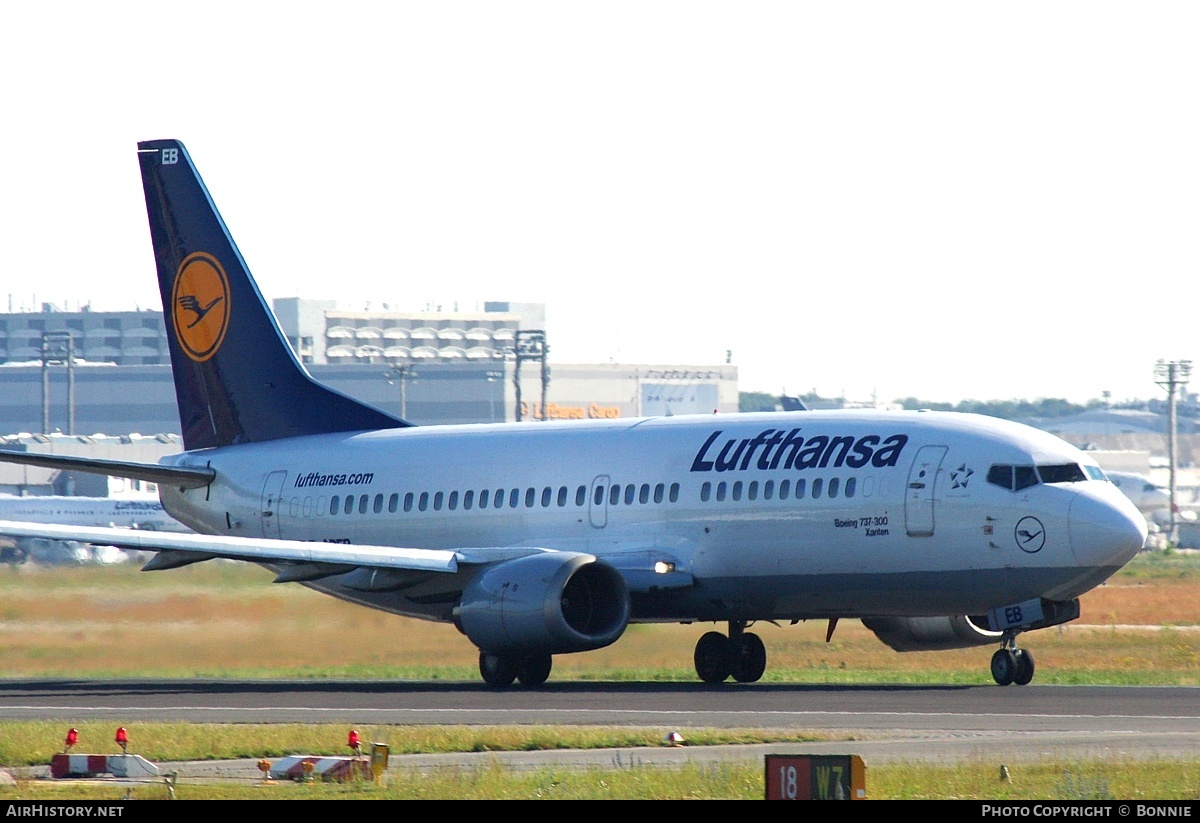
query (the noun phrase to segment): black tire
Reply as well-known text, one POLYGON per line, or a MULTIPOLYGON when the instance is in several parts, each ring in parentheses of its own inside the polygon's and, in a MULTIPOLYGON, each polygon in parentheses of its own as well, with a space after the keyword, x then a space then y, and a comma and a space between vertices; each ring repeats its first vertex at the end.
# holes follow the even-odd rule
POLYGON ((735 681, 745 683, 758 681, 765 672, 767 657, 765 647, 759 636, 753 633, 743 633, 732 662, 732 676, 735 681))
POLYGON ((1009 649, 1002 648, 993 655, 991 662, 991 673, 997 685, 1006 686, 1014 682, 1017 671, 1017 664, 1015 656, 1009 649))
POLYGON ((694 655, 694 661, 696 672, 702 681, 712 684, 721 683, 730 676, 732 668, 731 644, 727 636, 714 631, 703 635, 696 644, 694 655))
POLYGON ((516 677, 523 686, 534 687, 543 685, 549 677, 552 667, 552 656, 548 654, 536 654, 521 659, 516 668, 516 677))
POLYGON ((517 660, 510 656, 490 654, 481 651, 479 659, 479 669, 484 682, 490 686, 500 688, 510 686, 517 677, 518 669, 517 660))
POLYGON ((1014 653, 1016 664, 1016 669, 1013 682, 1018 685, 1027 685, 1032 681, 1035 670, 1035 662, 1032 654, 1027 649, 1017 649, 1014 653))

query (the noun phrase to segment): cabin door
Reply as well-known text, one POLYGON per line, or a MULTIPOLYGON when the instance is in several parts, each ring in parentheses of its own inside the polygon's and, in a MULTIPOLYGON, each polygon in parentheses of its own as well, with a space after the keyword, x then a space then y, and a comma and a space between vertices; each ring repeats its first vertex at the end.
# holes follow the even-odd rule
POLYGON ((907 535, 925 537, 934 535, 935 521, 936 484, 941 463, 949 447, 945 446, 923 446, 917 453, 911 468, 905 491, 905 520, 907 535))
POLYGON ((265 538, 281 538, 280 512, 282 507, 281 501, 282 489, 287 473, 286 471, 274 471, 269 474, 264 484, 262 493, 261 512, 262 533, 265 538))

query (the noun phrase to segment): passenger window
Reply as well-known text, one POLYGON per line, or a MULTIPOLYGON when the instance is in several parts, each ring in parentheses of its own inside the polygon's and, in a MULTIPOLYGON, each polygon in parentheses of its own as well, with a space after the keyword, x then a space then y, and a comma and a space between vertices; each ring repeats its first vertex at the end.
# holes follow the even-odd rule
POLYGON ((727 493, 727 484, 724 480, 717 484, 717 491, 716 498, 717 502, 722 502, 726 499, 727 493))
POLYGON ((376 494, 374 499, 373 506, 373 512, 377 514, 382 513, 383 507, 383 501, 384 499, 382 494, 376 494))
POLYGON ((853 498, 856 493, 857 478, 852 476, 846 480, 844 493, 846 498, 853 498))
POLYGON ((649 484, 642 484, 639 490, 638 498, 640 504, 645 504, 649 502, 650 490, 649 484))
POLYGON ((365 494, 361 494, 359 500, 359 505, 358 509, 360 514, 365 514, 367 511, 369 503, 369 495, 365 494))
POLYGON ((517 508, 520 500, 520 490, 514 487, 509 494, 509 508, 517 508))
POLYGON ((778 498, 781 500, 786 500, 789 496, 790 484, 790 480, 786 479, 780 481, 779 487, 778 498))
POLYGON ((343 513, 346 514, 350 514, 353 512, 354 504, 354 497, 351 495, 347 495, 344 500, 343 513))
POLYGON ((459 491, 451 491, 448 496, 447 503, 447 508, 452 511, 457 509, 459 497, 459 491))
POLYGON ((543 508, 549 507, 552 499, 553 492, 552 488, 547 486, 543 488, 541 496, 541 504, 543 508))
POLYGON ((743 485, 742 481, 735 481, 732 486, 732 499, 735 501, 741 501, 743 485))
POLYGON ((747 493, 748 500, 753 501, 757 499, 758 493, 758 481, 751 481, 748 486, 748 495, 747 493))
POLYGON ((819 499, 822 493, 823 481, 821 478, 816 478, 812 484, 812 499, 819 499))
POLYGON ((433 509, 436 511, 440 511, 442 507, 444 499, 444 493, 441 491, 439 491, 434 494, 433 503, 433 509))
POLYGON ((404 498, 403 511, 407 513, 412 511, 414 500, 414 494, 409 491, 404 498))
POLYGON ((498 509, 503 507, 504 497, 504 489, 497 489, 493 496, 493 508, 498 509))
POLYGON ((655 485, 653 499, 656 504, 659 504, 663 502, 665 489, 664 484, 659 483, 655 485))
POLYGON ((680 489, 680 484, 676 482, 670 486, 669 498, 669 502, 673 503, 677 502, 680 489))
POLYGON ((621 488, 619 484, 615 484, 610 487, 609 500, 609 505, 614 506, 618 504, 620 499, 620 494, 621 488))
POLYGON ((765 500, 773 500, 774 484, 774 480, 769 480, 764 482, 763 491, 763 496, 765 500))
POLYGON ((795 499, 799 500, 805 497, 806 482, 805 479, 799 479, 795 481, 794 494, 795 499))
POLYGON ((429 499, 429 492, 422 492, 419 497, 418 502, 418 508, 422 513, 428 509, 429 499))
POLYGON ((388 509, 389 513, 396 513, 399 506, 399 497, 398 493, 392 493, 388 499, 388 509))
POLYGON ((340 501, 340 495, 333 495, 330 500, 329 515, 335 515, 338 513, 340 501))
POLYGON ((485 509, 488 507, 489 499, 489 489, 484 489, 479 492, 479 509, 485 509))
POLYGON ((567 502, 568 490, 566 486, 561 486, 558 491, 557 498, 557 505, 560 507, 564 507, 567 502))
POLYGON ((599 506, 603 504, 605 488, 603 485, 597 485, 595 489, 594 498, 594 505, 599 506))
POLYGON ((702 484, 700 498, 702 502, 708 502, 711 497, 711 483, 706 481, 702 484))
POLYGON ((525 497, 525 505, 528 509, 534 506, 536 498, 536 491, 533 487, 526 488, 525 497))
POLYGON ((632 504, 635 496, 636 490, 635 484, 626 484, 625 490, 624 501, 626 505, 632 504))
POLYGON ((463 496, 463 506, 464 510, 468 510, 472 509, 474 500, 474 490, 467 490, 463 496))
POLYGON ((839 486, 840 483, 839 478, 830 478, 827 496, 831 498, 837 498, 839 486))
POLYGON ((575 502, 576 506, 583 506, 586 501, 586 497, 587 487, 583 485, 579 485, 576 492, 575 502))

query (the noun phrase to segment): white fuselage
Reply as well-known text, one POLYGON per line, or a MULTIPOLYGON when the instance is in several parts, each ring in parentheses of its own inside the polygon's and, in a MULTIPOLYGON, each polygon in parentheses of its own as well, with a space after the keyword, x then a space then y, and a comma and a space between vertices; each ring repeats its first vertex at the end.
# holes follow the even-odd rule
MULTIPOLYGON (((537 547, 613 558, 639 555, 667 558, 694 576, 694 587, 634 594, 633 620, 794 619, 831 616, 976 614, 1031 598, 1070 599, 1098 584, 1132 557, 1128 535, 1145 521, 1085 453, 1040 430, 982 416, 869 410, 721 415, 606 421, 426 427, 296 438, 188 453, 164 462, 215 468, 219 480, 207 489, 161 488, 167 511, 199 532, 237 536, 426 548, 537 547), (1074 482, 1038 483, 1016 491, 988 482, 992 466, 1085 466, 1091 477, 1074 482)), ((316 589, 398 613, 444 620, 451 608, 435 592, 344 593, 332 582, 316 589)))

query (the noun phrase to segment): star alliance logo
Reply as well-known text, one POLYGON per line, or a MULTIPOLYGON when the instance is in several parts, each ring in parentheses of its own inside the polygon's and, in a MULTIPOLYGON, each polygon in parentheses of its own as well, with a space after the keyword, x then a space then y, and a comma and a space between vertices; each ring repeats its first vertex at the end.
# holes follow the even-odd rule
POLYGON ((952 489, 959 489, 967 487, 970 477, 974 474, 973 470, 967 467, 964 462, 959 468, 951 471, 950 478, 952 482, 952 489))

